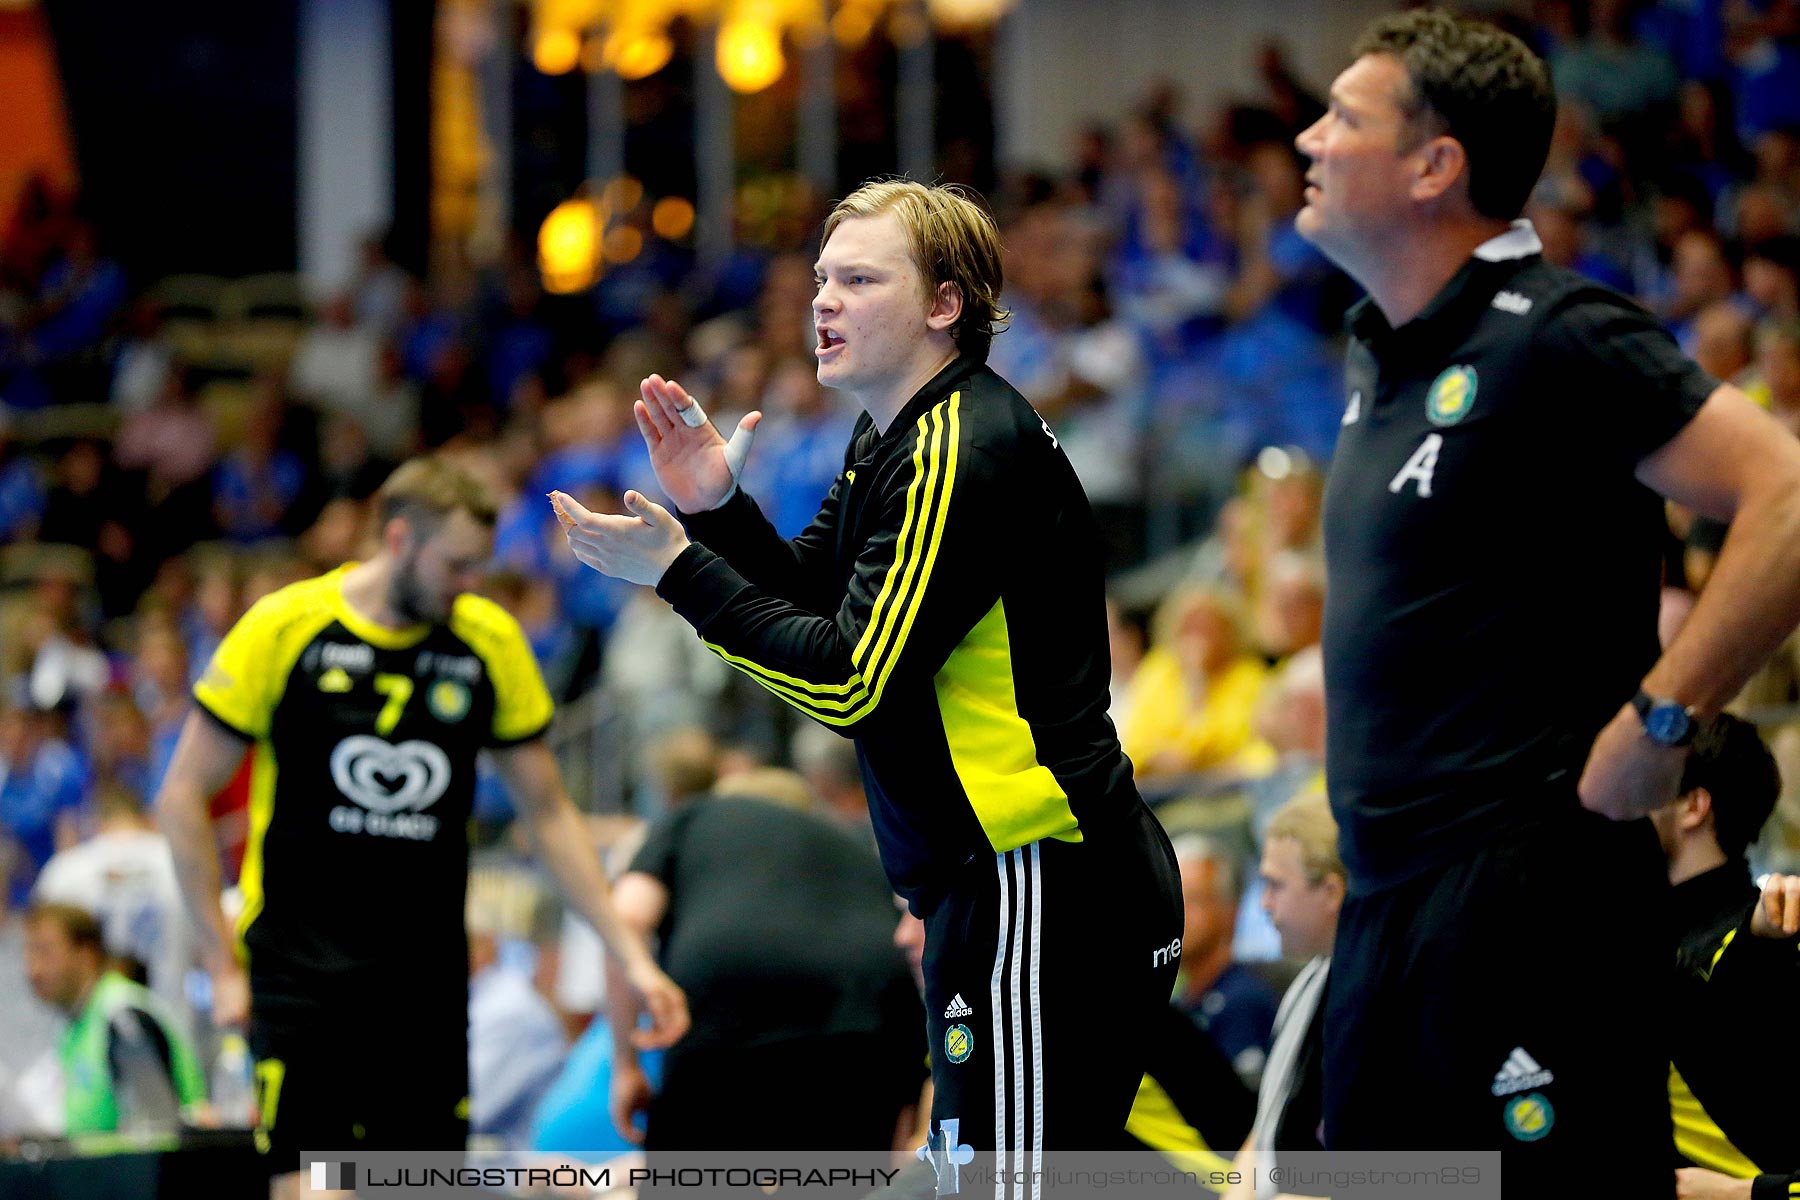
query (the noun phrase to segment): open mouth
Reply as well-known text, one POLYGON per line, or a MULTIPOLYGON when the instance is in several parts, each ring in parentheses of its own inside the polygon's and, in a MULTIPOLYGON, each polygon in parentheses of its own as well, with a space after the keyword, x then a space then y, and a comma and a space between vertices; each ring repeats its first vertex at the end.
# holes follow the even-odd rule
POLYGON ((819 342, 815 353, 822 355, 832 351, 844 344, 844 339, 833 331, 828 329, 820 328, 818 332, 819 336, 819 342))

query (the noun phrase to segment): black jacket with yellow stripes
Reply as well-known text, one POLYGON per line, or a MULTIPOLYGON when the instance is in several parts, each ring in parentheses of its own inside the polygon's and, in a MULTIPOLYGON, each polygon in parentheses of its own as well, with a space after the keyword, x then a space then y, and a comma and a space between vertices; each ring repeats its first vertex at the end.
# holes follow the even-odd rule
POLYGON ((784 540, 742 492, 712 512, 682 515, 694 542, 671 566, 657 588, 715 652, 808 716, 856 740, 877 837, 890 880, 920 914, 929 910, 959 867, 1046 837, 1076 842, 1103 831, 1137 804, 1131 771, 1107 714, 1109 676, 1100 541, 1085 494, 1051 430, 1019 394, 983 364, 964 356, 946 367, 911 400, 884 433, 865 413, 858 421, 843 466, 813 523, 796 539, 784 540))
POLYGON ((1681 882, 1671 893, 1677 943, 1676 999, 1670 1089, 1678 1154, 1684 1162, 1753 1181, 1754 1200, 1800 1197, 1800 1106, 1792 1087, 1800 1075, 1800 1040, 1793 1035, 1789 1017, 1800 1000, 1800 948, 1795 939, 1760 938, 1749 932, 1750 916, 1759 894, 1740 858, 1681 882))

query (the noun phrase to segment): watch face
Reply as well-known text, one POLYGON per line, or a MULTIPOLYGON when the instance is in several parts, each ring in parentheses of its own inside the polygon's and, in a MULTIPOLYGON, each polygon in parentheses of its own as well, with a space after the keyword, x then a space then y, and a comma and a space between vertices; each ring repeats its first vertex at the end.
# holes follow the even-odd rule
POLYGON ((1645 729, 1651 739, 1663 745, 1676 745, 1684 740, 1691 724, 1691 718, 1682 706, 1670 703, 1654 705, 1644 718, 1645 729))

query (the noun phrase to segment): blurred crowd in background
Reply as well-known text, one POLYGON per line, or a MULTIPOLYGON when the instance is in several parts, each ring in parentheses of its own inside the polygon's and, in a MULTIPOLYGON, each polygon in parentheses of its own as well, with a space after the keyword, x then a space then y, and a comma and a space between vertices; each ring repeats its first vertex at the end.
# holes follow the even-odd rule
MULTIPOLYGON (((0 234, 0 909, 23 905, 51 859, 102 837, 154 839, 145 809, 167 764, 195 680, 223 633, 260 595, 358 556, 372 493, 395 463, 427 449, 457 456, 505 497, 488 592, 522 621, 564 714, 558 741, 605 838, 739 770, 795 765, 813 792, 854 810, 854 764, 711 656, 653 592, 603 578, 568 555, 544 494, 554 487, 615 512, 627 487, 660 495, 630 411, 640 377, 653 371, 682 381, 728 431, 741 412, 766 412, 743 484, 785 535, 802 530, 837 473, 856 412, 815 381, 810 305, 818 211, 785 244, 743 245, 717 263, 656 232, 649 197, 623 189, 642 251, 579 295, 547 295, 529 247, 428 280, 409 276, 371 235, 357 277, 341 295, 308 298, 293 277, 130 279, 74 195, 30 187, 0 234)), ((995 341, 991 363, 1039 408, 1074 463, 1103 522, 1113 579, 1114 716, 1144 788, 1172 830, 1206 838, 1189 903, 1209 916, 1188 949, 1183 993, 1204 1025, 1211 972, 1278 953, 1246 879, 1266 817, 1291 797, 1322 790, 1320 489, 1342 408, 1340 324, 1357 290, 1293 231, 1307 170, 1292 141, 1321 111, 1325 80, 1300 80, 1274 44, 1259 57, 1263 93, 1210 114, 1188 110, 1178 81, 1156 87, 1126 119, 1084 129, 1066 170, 1014 173, 989 198, 1002 230, 1011 328, 995 341)), ((1740 384, 1800 437, 1800 4, 1790 0, 1547 0, 1514 28, 1551 62, 1562 103, 1549 163, 1528 211, 1550 258, 1637 297, 1715 377, 1740 384)), ((560 943, 513 861, 504 790, 490 783, 477 810, 491 906, 475 927, 520 945, 560 943)), ((1746 697, 1796 782, 1795 653, 1790 646, 1746 697)), ((1670 584, 1698 590, 1721 531, 1671 513, 1670 584)), ((1755 854, 1760 867, 1800 867, 1800 798, 1791 786, 1755 854)), ((166 906, 121 947, 180 977, 179 911, 166 906)), ((559 1048, 598 1000, 545 984, 543 1033, 559 1048)), ((203 1008, 205 996, 173 982, 170 997, 203 1008)), ((529 953, 486 955, 532 973, 529 953)), ((0 990, 8 1014, 32 1003, 0 990)))

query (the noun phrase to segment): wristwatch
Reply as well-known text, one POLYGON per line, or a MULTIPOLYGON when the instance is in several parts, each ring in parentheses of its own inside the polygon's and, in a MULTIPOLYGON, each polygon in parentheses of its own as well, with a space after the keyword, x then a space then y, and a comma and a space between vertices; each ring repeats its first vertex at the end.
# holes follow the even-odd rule
POLYGON ((1692 708, 1681 705, 1678 701, 1651 696, 1640 688, 1632 698, 1632 705, 1639 715, 1644 728, 1645 736, 1660 746, 1674 748, 1689 744, 1700 726, 1692 708))

